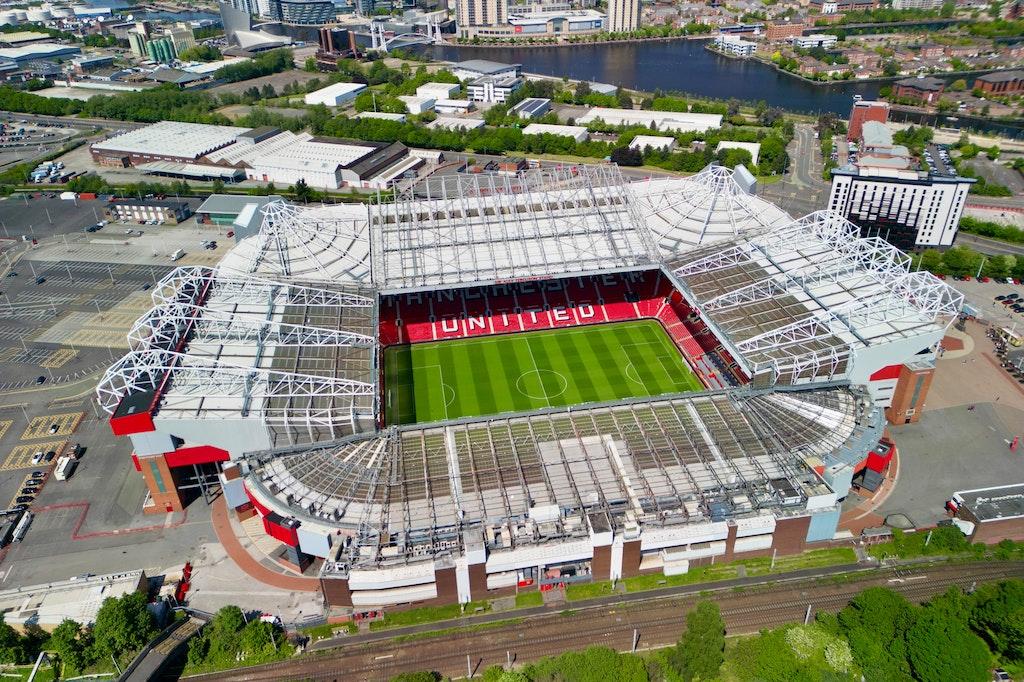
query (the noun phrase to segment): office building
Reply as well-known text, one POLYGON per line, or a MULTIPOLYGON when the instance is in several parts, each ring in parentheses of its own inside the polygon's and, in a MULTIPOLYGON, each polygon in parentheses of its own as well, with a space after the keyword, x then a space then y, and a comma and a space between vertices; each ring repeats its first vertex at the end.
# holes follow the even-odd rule
POLYGON ((517 90, 523 85, 524 81, 521 77, 506 76, 500 77, 484 76, 473 81, 467 87, 468 98, 473 101, 503 103, 517 90))
POLYGON ((508 0, 457 0, 457 24, 461 36, 469 37, 469 31, 470 27, 502 25, 506 23, 508 18, 508 0))
POLYGON ((916 100, 925 103, 931 104, 937 102, 944 92, 945 82, 937 78, 920 76, 915 78, 908 78, 895 82, 893 89, 893 94, 896 98, 916 100))
POLYGON ((859 140, 862 135, 862 128, 865 122, 872 121, 884 124, 888 121, 890 107, 889 102, 862 100, 854 102, 850 115, 847 136, 847 142, 859 140))
POLYGON ((974 82, 974 88, 979 89, 986 93, 994 95, 1012 95, 1024 92, 1024 71, 1017 70, 1013 71, 994 72, 977 77, 974 82))
POLYGON ((608 0, 607 11, 607 31, 614 33, 635 31, 639 28, 640 20, 640 0, 608 0))
POLYGON ((815 48, 829 49, 835 46, 838 41, 838 37, 831 34, 813 34, 805 36, 794 36, 789 39, 794 47, 807 50, 815 48))
POLYGON ((511 40, 547 39, 552 38, 559 39, 602 32, 605 28, 606 15, 592 9, 567 9, 547 9, 540 11, 520 10, 511 14, 507 23, 477 27, 469 27, 462 33, 466 37, 476 37, 492 39, 511 40))
POLYGON ((886 125, 873 121, 865 121, 860 139, 860 157, 856 162, 833 170, 832 185, 827 207, 859 227, 862 236, 883 238, 898 248, 905 250, 948 247, 953 244, 970 186, 976 180, 958 176, 954 170, 942 163, 938 150, 931 148, 929 170, 920 170, 918 161, 911 156, 906 148, 893 142, 892 135, 886 125))
POLYGON ((450 69, 454 76, 463 81, 472 81, 485 76, 497 78, 520 76, 521 70, 521 64, 508 64, 478 59, 454 63, 450 69))
POLYGON ((751 57, 756 51, 757 43, 745 40, 741 37, 737 35, 720 35, 715 37, 714 44, 717 49, 722 52, 733 56, 744 57, 751 57))
POLYGON ((329 0, 271 0, 270 5, 273 17, 290 24, 311 25, 320 25, 332 22, 337 18, 337 12, 334 3, 329 0))

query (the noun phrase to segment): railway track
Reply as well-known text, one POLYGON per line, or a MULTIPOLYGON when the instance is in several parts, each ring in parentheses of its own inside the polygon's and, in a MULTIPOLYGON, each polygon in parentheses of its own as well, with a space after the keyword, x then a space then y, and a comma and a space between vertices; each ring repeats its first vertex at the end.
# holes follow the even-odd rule
MULTIPOLYGON (((682 629, 686 613, 701 596, 659 598, 609 607, 603 606, 537 616, 518 623, 405 641, 385 640, 352 644, 290 661, 186 679, 200 681, 213 679, 252 682, 288 680, 347 681, 353 680, 384 681, 401 671, 432 670, 455 677, 467 675, 467 666, 475 674, 492 665, 504 664, 509 660, 523 662, 597 644, 624 651, 632 648, 636 631, 639 648, 654 648, 676 642, 682 629)), ((912 601, 921 602, 953 586, 964 589, 976 584, 1012 577, 1024 577, 1024 562, 926 566, 910 570, 877 572, 842 583, 811 580, 738 592, 721 590, 714 594, 730 634, 745 634, 791 622, 802 622, 808 612, 837 611, 859 592, 870 586, 888 586, 912 601)))

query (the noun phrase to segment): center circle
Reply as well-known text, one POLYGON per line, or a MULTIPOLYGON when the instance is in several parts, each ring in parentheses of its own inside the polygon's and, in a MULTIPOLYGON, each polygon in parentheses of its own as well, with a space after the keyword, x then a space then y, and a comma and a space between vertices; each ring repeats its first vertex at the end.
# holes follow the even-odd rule
POLYGON ((552 370, 544 369, 538 369, 525 372, 517 379, 516 385, 518 390, 526 397, 537 400, 547 400, 561 395, 566 391, 568 383, 564 376, 552 370))

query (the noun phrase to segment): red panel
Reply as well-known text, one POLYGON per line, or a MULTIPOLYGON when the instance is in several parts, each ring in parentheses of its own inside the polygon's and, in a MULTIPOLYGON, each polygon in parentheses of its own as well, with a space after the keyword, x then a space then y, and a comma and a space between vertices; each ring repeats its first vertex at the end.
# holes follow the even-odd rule
POLYGON ((270 510, 258 500, 256 499, 246 486, 245 490, 250 500, 259 512, 261 516, 265 516, 270 513, 270 510))
POLYGON ((896 379, 899 377, 902 367, 901 363, 884 367, 870 375, 870 380, 875 381, 896 379))
POLYGON ((141 433, 151 432, 155 430, 155 426, 152 420, 151 414, 147 412, 139 412, 139 413, 117 417, 112 417, 109 421, 112 432, 116 435, 120 436, 141 433))
POLYGON ((173 468, 178 467, 199 464, 228 461, 230 457, 227 451, 211 446, 206 445, 182 448, 165 454, 168 466, 173 468))
POLYGON ((142 471, 141 465, 138 456, 134 453, 132 453, 132 458, 135 469, 138 473, 142 471))
POLYGON ((263 516, 262 518, 264 527, 267 533, 272 537, 290 546, 294 547, 298 547, 297 529, 287 528, 272 521, 273 516, 263 516))

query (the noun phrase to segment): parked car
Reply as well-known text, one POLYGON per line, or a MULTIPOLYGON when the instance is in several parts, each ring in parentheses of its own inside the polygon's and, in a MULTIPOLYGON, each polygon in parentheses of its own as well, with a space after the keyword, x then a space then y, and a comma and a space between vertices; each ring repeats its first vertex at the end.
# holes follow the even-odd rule
POLYGON ((34 496, 20 496, 15 499, 15 503, 22 504, 31 504, 34 500, 34 496))
MULTIPOLYGON (((45 471, 36 470, 31 472, 30 476, 34 479, 43 479, 47 476, 45 471)), ((38 453, 41 454, 43 453, 38 453)))
POLYGON ((43 461, 48 463, 52 461, 55 457, 56 455, 55 451, 50 451, 48 452, 47 452, 43 459, 43 461))
POLYGON ((37 377, 36 382, 37 385, 40 385, 46 382, 46 377, 42 375, 41 375, 37 377))
POLYGON ((34 495, 38 493, 38 488, 32 487, 25 487, 20 490, 22 495, 34 495))
POLYGON ((50 434, 56 434, 59 429, 59 425, 56 423, 54 423, 50 425, 48 432, 50 434))
POLYGON ((42 462, 45 454, 41 451, 36 452, 31 461, 34 466, 42 462))

